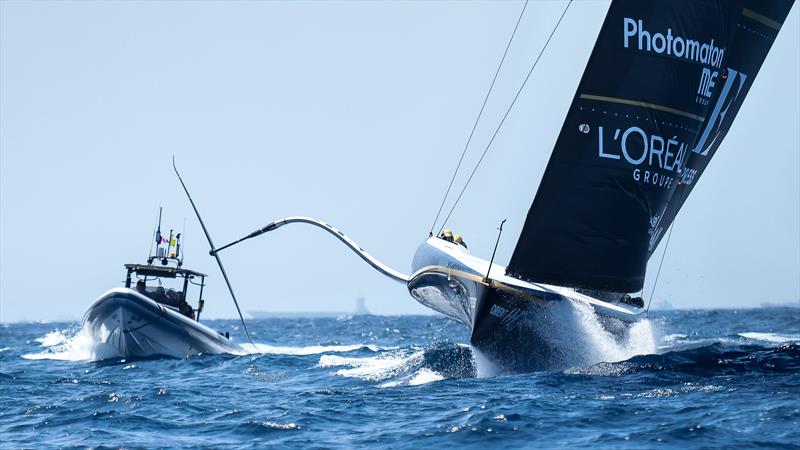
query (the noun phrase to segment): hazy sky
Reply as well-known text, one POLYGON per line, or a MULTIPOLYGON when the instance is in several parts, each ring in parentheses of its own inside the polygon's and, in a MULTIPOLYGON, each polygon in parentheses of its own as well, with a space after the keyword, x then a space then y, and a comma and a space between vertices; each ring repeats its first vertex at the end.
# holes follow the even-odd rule
MULTIPOLYGON (((165 207, 165 228, 185 229, 186 266, 211 274, 205 317, 232 317, 236 315, 192 212, 170 168, 173 153, 218 245, 230 241, 278 217, 309 214, 334 224, 387 264, 408 273, 416 247, 423 242, 523 2, 18 2, 2 0, 0 7, 0 321, 79 319, 92 300, 124 280, 123 264, 145 260, 160 204, 165 207)), ((800 44, 798 8, 795 4, 729 134, 677 219, 655 297, 681 307, 720 306, 739 307, 800 299, 800 44)), ((469 242, 472 253, 490 258, 498 221, 508 218, 496 261, 507 263, 607 9, 606 1, 575 1, 449 224, 469 242)), ((292 225, 222 253, 244 310, 305 311, 348 311, 360 295, 376 313, 426 313, 409 295, 406 288, 378 274, 329 235, 306 225, 292 225)), ((565 1, 534 1, 530 3, 464 165, 471 168, 562 11, 565 1)), ((660 249, 651 262, 646 291, 654 280, 660 249)))

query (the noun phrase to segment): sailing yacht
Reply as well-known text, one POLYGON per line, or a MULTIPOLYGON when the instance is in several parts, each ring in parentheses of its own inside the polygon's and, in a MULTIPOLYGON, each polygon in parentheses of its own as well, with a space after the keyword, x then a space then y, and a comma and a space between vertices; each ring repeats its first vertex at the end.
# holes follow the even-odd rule
POLYGON ((417 250, 408 287, 413 298, 472 327, 471 344, 493 362, 510 369, 541 369, 563 357, 564 347, 548 340, 546 317, 546 304, 566 300, 590 304, 608 331, 621 336, 646 315, 646 308, 628 294, 642 291, 647 263, 725 137, 792 6, 794 0, 694 1, 655 1, 615 0, 609 9, 508 265, 503 267, 472 256, 459 246, 432 236, 417 250))
POLYGON ((622 337, 648 313, 643 301, 634 296, 643 289, 647 264, 726 136, 793 4, 793 0, 664 0, 660 1, 614 0, 611 4, 571 104, 509 263, 504 266, 471 254, 464 244, 443 235, 430 235, 415 252, 410 276, 385 266, 339 230, 322 221, 307 217, 290 217, 273 222, 229 244, 211 251, 215 255, 224 248, 292 223, 306 223, 328 231, 385 276, 404 284, 412 297, 424 305, 466 325, 471 331, 470 344, 491 362, 510 371, 546 369, 575 349, 554 340, 552 330, 560 325, 552 315, 553 305, 576 303, 590 306, 608 332, 622 337))

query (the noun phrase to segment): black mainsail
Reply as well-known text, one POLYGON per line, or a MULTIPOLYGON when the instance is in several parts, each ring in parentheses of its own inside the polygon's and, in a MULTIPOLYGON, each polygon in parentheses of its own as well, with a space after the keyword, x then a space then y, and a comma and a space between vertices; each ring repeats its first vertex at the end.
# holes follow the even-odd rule
POLYGON ((536 282, 616 292, 634 292, 642 289, 647 261, 724 139, 794 0, 679 0, 661 1, 615 0, 611 5, 561 131, 507 269, 509 275, 536 282))

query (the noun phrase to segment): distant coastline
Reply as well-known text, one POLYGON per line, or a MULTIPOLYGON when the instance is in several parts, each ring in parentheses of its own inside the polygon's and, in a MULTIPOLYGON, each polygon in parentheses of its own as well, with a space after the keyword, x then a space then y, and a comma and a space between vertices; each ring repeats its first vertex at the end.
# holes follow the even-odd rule
POLYGON ((257 311, 256 311, 246 311, 253 319, 278 318, 335 318, 352 315, 352 313, 344 312, 288 312, 257 311))
POLYGON ((785 302, 764 302, 760 304, 760 308, 800 308, 800 300, 795 301, 785 302))

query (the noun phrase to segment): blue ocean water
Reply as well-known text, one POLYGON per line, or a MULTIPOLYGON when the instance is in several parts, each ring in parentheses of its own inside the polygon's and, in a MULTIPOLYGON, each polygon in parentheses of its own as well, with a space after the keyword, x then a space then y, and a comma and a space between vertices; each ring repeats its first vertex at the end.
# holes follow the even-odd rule
MULTIPOLYGON (((159 447, 304 448, 311 447, 468 448, 507 447, 698 448, 753 447, 800 448, 800 309, 775 308, 744 310, 705 310, 654 312, 629 343, 613 343, 589 321, 582 329, 599 344, 590 350, 593 363, 544 372, 513 374, 499 372, 472 355, 465 327, 446 318, 423 316, 369 316, 254 320, 248 323, 258 344, 249 355, 204 355, 181 359, 92 361, 92 344, 75 323, 7 324, 0 327, 0 447, 159 447)), ((214 328, 231 331, 240 342, 244 340, 237 321, 207 321, 214 328)))

